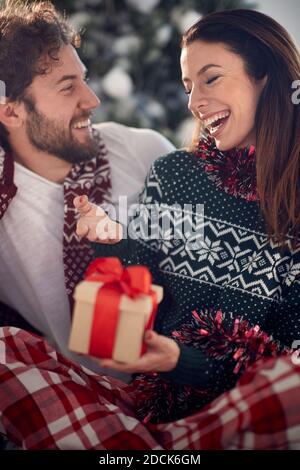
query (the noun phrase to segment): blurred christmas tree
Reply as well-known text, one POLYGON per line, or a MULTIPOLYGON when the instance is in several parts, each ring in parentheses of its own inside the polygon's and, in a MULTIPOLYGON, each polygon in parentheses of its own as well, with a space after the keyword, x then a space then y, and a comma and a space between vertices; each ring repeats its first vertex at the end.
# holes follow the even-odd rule
POLYGON ((103 103, 95 115, 97 121, 112 120, 139 127, 148 127, 159 130, 178 145, 182 145, 186 131, 190 131, 191 121, 187 107, 187 98, 181 85, 179 62, 180 51, 179 46, 181 34, 202 16, 213 11, 238 8, 251 8, 255 6, 242 0, 72 0, 66 1, 54 0, 54 4, 61 10, 65 12, 75 26, 83 31, 83 44, 79 54, 88 68, 92 87, 103 103))

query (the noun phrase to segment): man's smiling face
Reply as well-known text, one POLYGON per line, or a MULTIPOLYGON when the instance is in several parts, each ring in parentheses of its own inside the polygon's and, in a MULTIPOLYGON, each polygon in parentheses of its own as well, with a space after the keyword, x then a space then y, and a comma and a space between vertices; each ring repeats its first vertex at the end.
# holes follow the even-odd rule
POLYGON ((100 101, 86 83, 86 70, 73 46, 69 45, 63 45, 60 50, 58 56, 59 62, 51 62, 51 67, 46 74, 36 76, 26 91, 24 102, 26 109, 26 116, 25 123, 27 136, 30 144, 39 150, 46 152, 70 163, 79 163, 95 157, 97 150, 96 144, 93 139, 90 119, 93 110, 99 106, 100 101))

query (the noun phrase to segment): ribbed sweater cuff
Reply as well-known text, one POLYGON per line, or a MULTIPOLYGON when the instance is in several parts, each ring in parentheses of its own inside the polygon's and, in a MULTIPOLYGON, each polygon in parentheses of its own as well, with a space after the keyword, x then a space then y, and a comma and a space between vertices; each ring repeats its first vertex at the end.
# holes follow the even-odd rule
POLYGON ((170 380, 175 383, 183 385, 189 385, 199 387, 207 388, 209 379, 207 359, 201 351, 185 346, 187 345, 178 344, 180 348, 180 354, 178 362, 176 367, 172 371, 160 374, 164 377, 170 380))

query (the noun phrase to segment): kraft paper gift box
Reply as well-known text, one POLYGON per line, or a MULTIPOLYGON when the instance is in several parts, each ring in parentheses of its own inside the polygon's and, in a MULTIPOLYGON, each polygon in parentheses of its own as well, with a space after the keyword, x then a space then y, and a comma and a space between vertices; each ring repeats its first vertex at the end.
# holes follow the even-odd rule
POLYGON ((137 360, 145 350, 143 339, 146 329, 152 328, 156 311, 156 307, 163 298, 163 290, 160 286, 149 284, 150 274, 147 268, 140 266, 123 268, 118 258, 104 258, 100 260, 102 264, 111 266, 119 268, 119 274, 115 276, 123 279, 112 280, 111 273, 88 273, 87 279, 77 285, 74 295, 75 302, 69 346, 72 351, 101 358, 111 358, 117 361, 129 363, 137 360), (132 273, 136 270, 134 276, 140 283, 142 274, 146 274, 149 286, 149 294, 140 293, 130 297, 118 287, 124 285, 124 274, 132 273), (109 282, 96 280, 98 278, 107 278, 109 282))

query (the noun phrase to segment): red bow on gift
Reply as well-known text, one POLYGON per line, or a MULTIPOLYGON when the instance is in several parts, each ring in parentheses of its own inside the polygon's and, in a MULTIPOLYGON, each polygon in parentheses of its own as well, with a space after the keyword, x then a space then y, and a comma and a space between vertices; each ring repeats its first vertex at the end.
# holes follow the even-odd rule
MULTIPOLYGON (((121 296, 124 294, 134 299, 142 294, 151 296, 153 308, 145 330, 152 328, 157 308, 157 300, 156 293, 151 290, 152 277, 147 267, 143 266, 132 266, 125 269, 117 257, 110 257, 108 258, 99 258, 93 261, 89 266, 85 274, 85 281, 96 282, 102 282, 103 284, 99 289, 95 304, 89 351, 92 356, 107 358, 112 358, 116 331, 119 319, 121 296)), ((146 351, 146 346, 143 342, 141 354, 146 351)))

